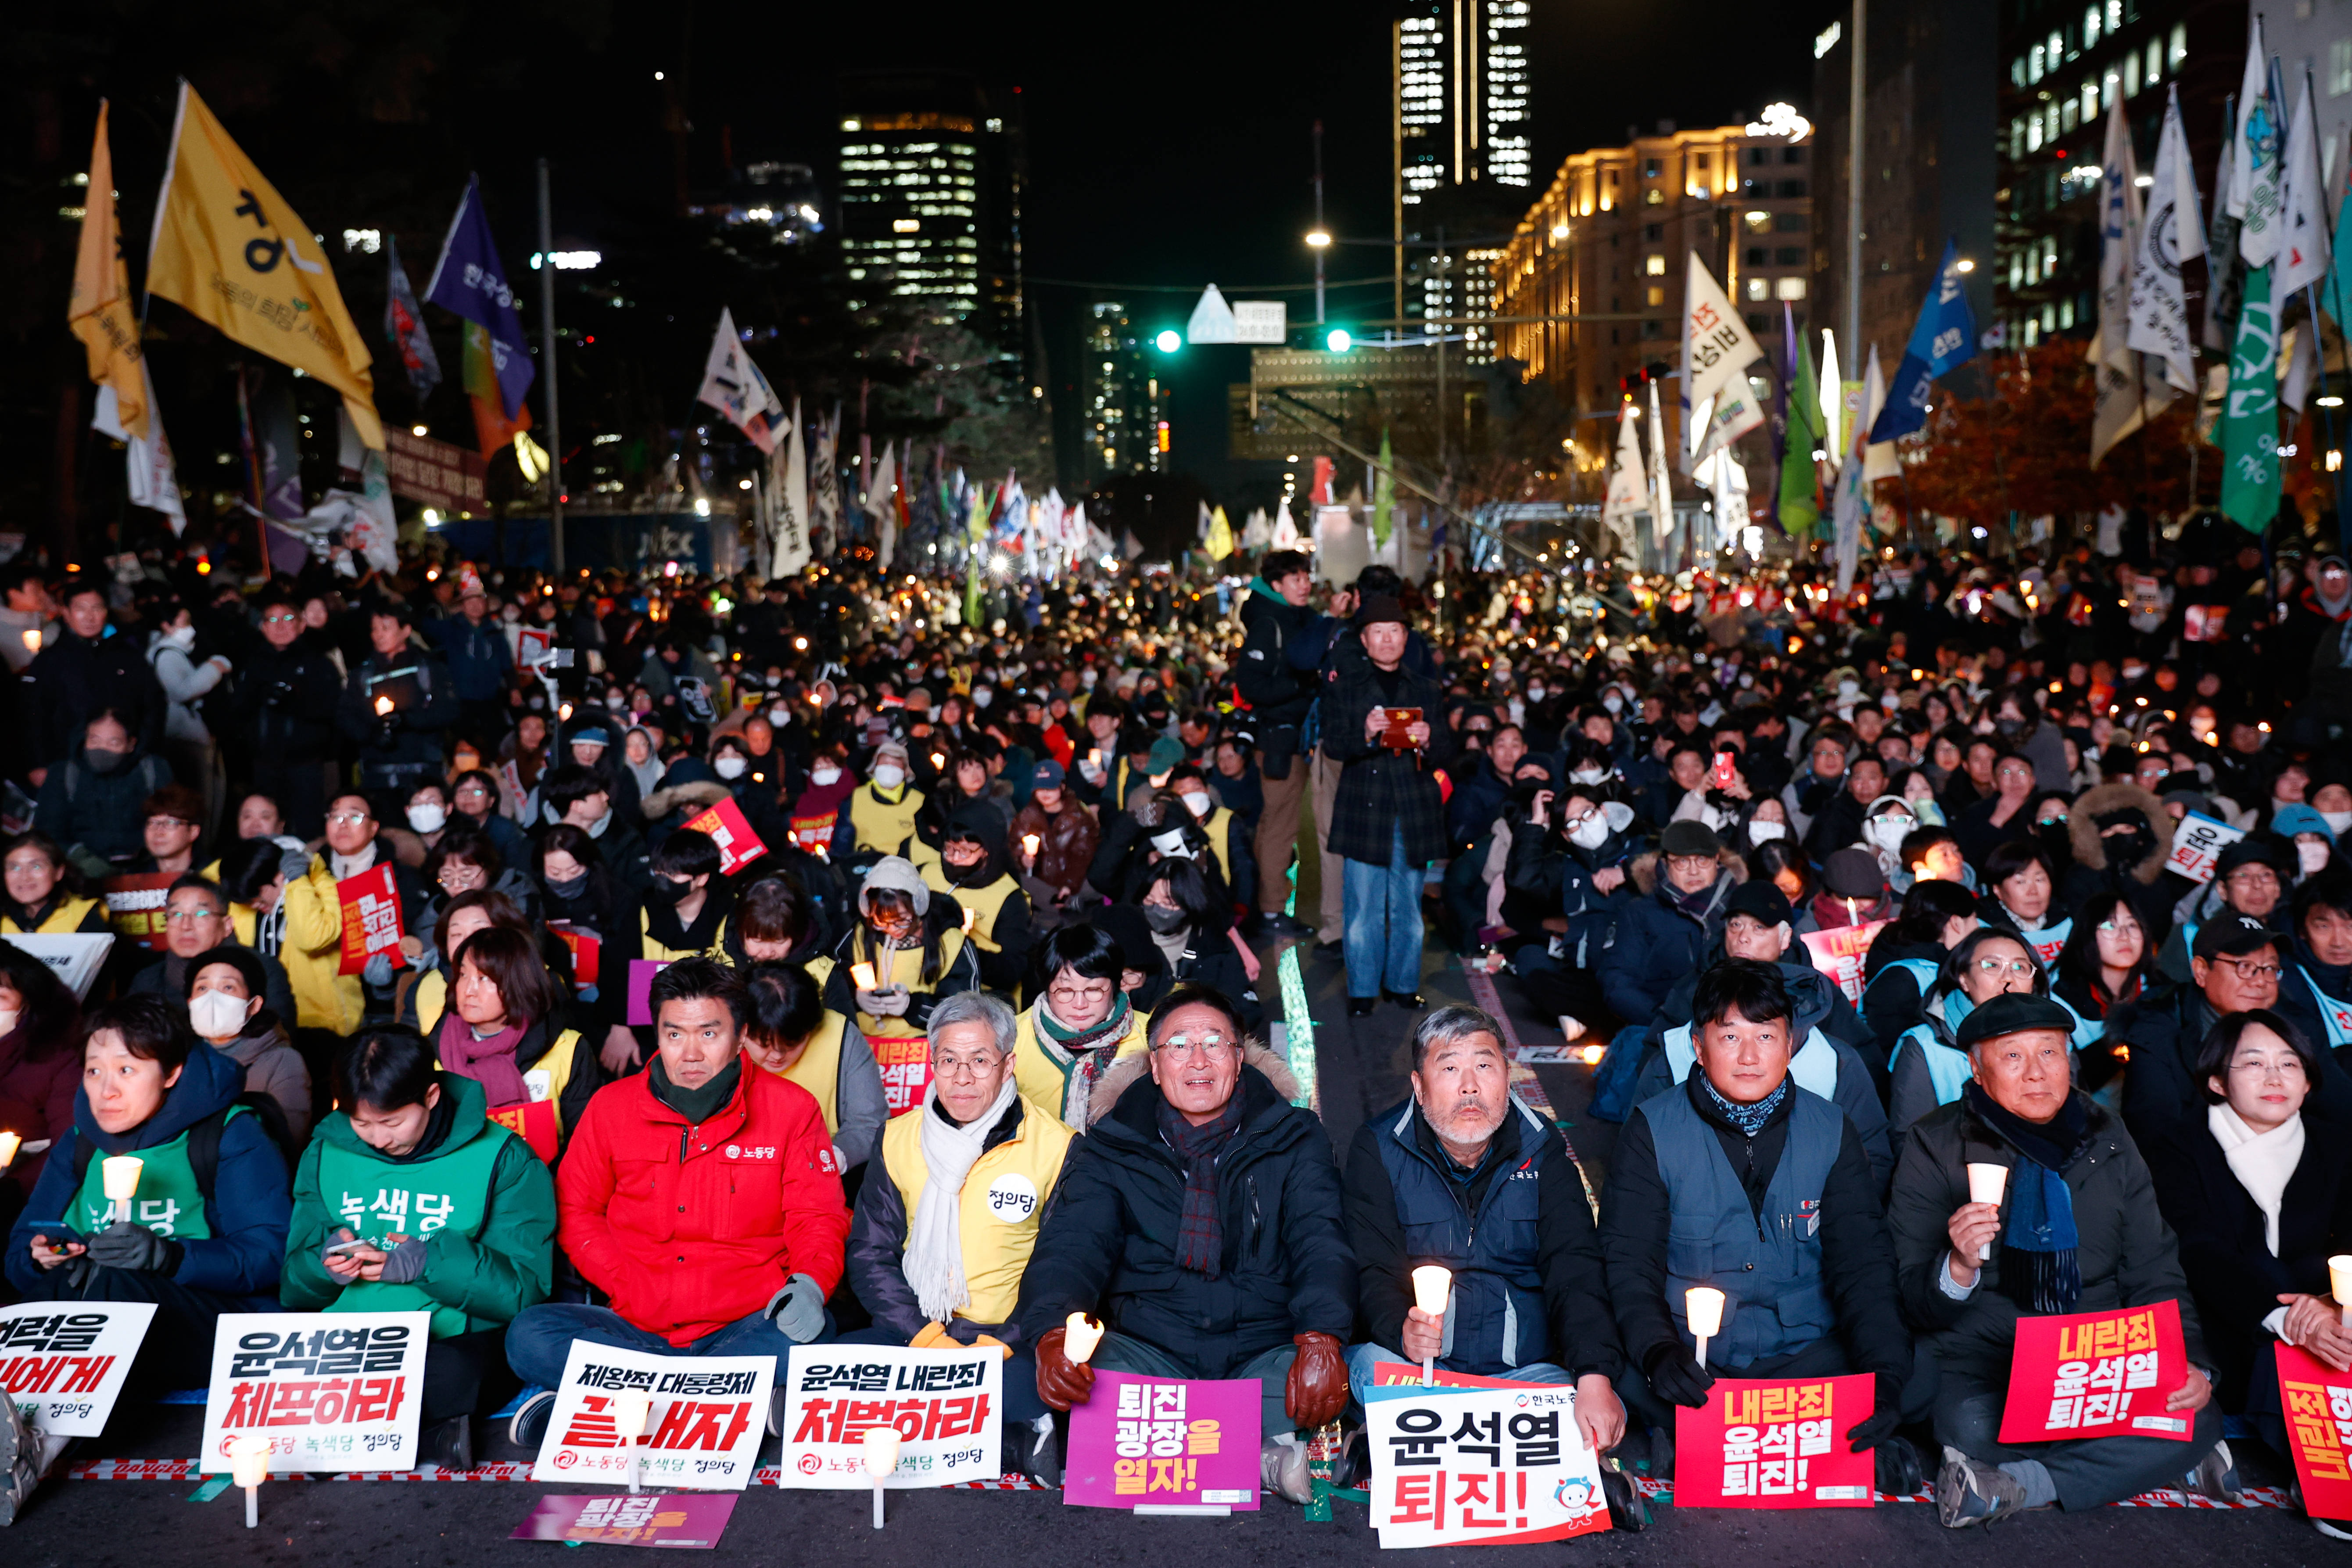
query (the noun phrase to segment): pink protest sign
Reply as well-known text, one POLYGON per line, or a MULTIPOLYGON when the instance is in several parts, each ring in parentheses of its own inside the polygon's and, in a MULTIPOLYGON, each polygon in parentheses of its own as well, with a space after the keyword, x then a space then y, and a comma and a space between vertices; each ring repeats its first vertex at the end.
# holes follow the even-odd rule
POLYGON ((1183 1380, 1097 1371, 1088 1400, 1073 1407, 1064 1497, 1067 1504, 1122 1509, 1174 1506, 1257 1509, 1262 1386, 1256 1380, 1183 1380))
POLYGON ((511 1532, 509 1539, 677 1548, 716 1548, 740 1495, 728 1492, 685 1494, 551 1495, 541 1498, 530 1517, 511 1532))

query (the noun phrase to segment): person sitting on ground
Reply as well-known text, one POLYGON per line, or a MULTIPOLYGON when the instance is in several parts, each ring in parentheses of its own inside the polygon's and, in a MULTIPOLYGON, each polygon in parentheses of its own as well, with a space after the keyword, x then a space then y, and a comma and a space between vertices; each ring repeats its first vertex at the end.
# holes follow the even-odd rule
POLYGON ((1903 1032, 1921 1021, 1926 995, 1933 986, 1950 949, 1981 923, 1976 897, 1958 882, 1922 879, 1905 893, 1900 913, 1874 938, 1864 960, 1861 1013, 1876 1046, 1874 1071, 1884 1078, 1884 1065, 1903 1032))
POLYGON ((1292 1433, 1337 1420, 1348 1402, 1344 1345, 1356 1322, 1357 1283, 1328 1140, 1317 1115, 1292 1103, 1298 1088, 1286 1063, 1241 1033, 1233 1004, 1203 987, 1176 988, 1152 1019, 1147 1055, 1116 1064, 1095 1089, 1106 1110, 1074 1145, 1034 1247, 1014 1321, 1035 1352, 1038 1395, 1056 1411, 1087 1401, 1097 1369, 1168 1377, 1254 1379, 1262 1384, 1261 1478, 1293 1502, 1307 1498, 1306 1450, 1292 1433), (1101 1319, 1107 1331, 1090 1363, 1073 1363, 1063 1350, 1067 1318, 1078 1310, 1101 1319))
POLYGON ((856 891, 859 919, 841 940, 824 985, 824 1005, 846 1016, 875 1047, 893 1092, 893 1114, 908 1110, 919 1097, 924 1056, 919 1047, 931 1008, 947 996, 981 986, 977 948, 965 941, 960 907, 950 896, 934 895, 909 861, 891 855, 874 863, 856 891))
POLYGON ((198 862, 196 848, 205 830, 206 807, 203 795, 185 785, 172 782, 155 790, 141 805, 142 854, 122 868, 128 874, 168 873, 176 876, 195 872, 198 862))
MULTIPOLYGON (((224 887, 191 871, 182 875, 167 889, 163 916, 163 956, 134 973, 124 989, 128 994, 162 995, 171 1000, 188 995, 189 964, 195 955, 226 944, 251 949, 259 923, 255 910, 236 909, 224 887)), ((255 952, 263 978, 258 991, 270 1012, 289 1030, 297 1012, 289 977, 279 961, 255 952)))
POLYGON ((1035 765, 1027 804, 1014 816, 1010 837, 1023 881, 1043 924, 1048 916, 1058 921, 1060 907, 1077 897, 1099 845, 1099 828, 1092 814, 1076 800, 1061 763, 1046 760, 1035 765))
POLYGON ((772 961, 751 964, 741 971, 751 1005, 743 1037, 743 1054, 753 1065, 799 1085, 817 1100, 847 1192, 855 1193, 889 1114, 886 1088, 870 1043, 844 1016, 823 1005, 820 984, 799 965, 772 961))
POLYGON ((57 843, 37 830, 20 833, 0 843, 0 936, 25 934, 102 934, 111 931, 110 914, 102 900, 80 892, 80 874, 57 843))
POLYGON ((831 951, 838 932, 829 932, 824 916, 835 889, 826 882, 822 898, 793 874, 773 871, 753 877, 739 891, 735 914, 729 926, 730 961, 741 970, 756 963, 784 963, 804 970, 813 982, 822 988, 835 963, 831 951))
POLYGON ((532 935, 493 924, 467 936, 455 953, 456 977, 449 989, 449 1004, 431 1038, 439 1070, 480 1083, 490 1117, 518 1132, 543 1161, 553 1165, 604 1080, 600 1061, 580 1031, 565 1025, 562 994, 542 960, 532 935))
POLYGON ((44 1168, 47 1152, 72 1125, 75 1094, 82 1075, 81 1009, 76 995, 47 963, 13 943, 0 940, 0 1131, 15 1131, 21 1140, 14 1162, 0 1169, 0 1226, 12 1226, 44 1168))
MULTIPOLYGON (((726 931, 733 902, 732 887, 720 876, 724 859, 715 839, 698 830, 680 828, 666 836, 651 858, 650 872, 637 896, 635 909, 621 915, 614 930, 605 933, 600 961, 600 980, 607 970, 616 982, 631 973, 630 963, 641 960, 670 963, 691 955, 724 959, 726 931)), ((612 1018, 599 1053, 607 1073, 616 1078, 636 1069, 652 1048, 651 1026, 628 1026, 623 1006, 607 1006, 612 1018)), ((625 990, 614 989, 612 999, 625 1001, 625 990)))
POLYGON ((2201 928, 2235 912, 2271 925, 2282 919, 2277 910, 2295 859, 2293 851, 2263 833, 2253 833, 2224 847, 2218 858, 2211 884, 2191 889, 2173 909, 2173 926, 2158 954, 2158 968, 2175 985, 2189 986, 2193 979, 2195 941, 2201 928))
POLYGON ((2008 928, 2022 936, 2039 961, 2047 965, 2054 962, 2072 931, 2072 918, 2055 903, 2056 877, 2049 848, 2032 839, 2011 838, 1995 845, 1984 862, 1986 890, 1981 901, 1981 913, 1988 923, 2008 928))
POLYGON ((1969 1012, 2000 994, 2021 993, 2047 996, 2050 974, 2015 931, 1982 925, 1953 945, 1922 1004, 1921 1022, 1903 1033, 1888 1063, 1890 1130, 1897 1157, 1911 1125, 1936 1107, 1958 1099, 1969 1073, 1965 1052, 1957 1043, 1958 1031, 1969 1012))
POLYGON ((1500 1024, 1478 1007, 1440 1006, 1421 1018, 1412 1037, 1411 1098, 1360 1123, 1350 1146, 1342 1186, 1367 1337, 1348 1351, 1351 1389, 1361 1405, 1381 1363, 1437 1363, 1452 1372, 1536 1384, 1574 1384, 1577 1422, 1596 1454, 1614 1448, 1625 1419, 1612 1385, 1625 1364, 1611 1314, 1599 1240, 1576 1164, 1549 1124, 1511 1092, 1500 1024), (1433 1263, 1452 1270, 1452 1292, 1443 1312, 1429 1315, 1416 1305, 1412 1270, 1433 1263))
POLYGON ((1661 836, 1658 854, 1635 858, 1630 875, 1640 894, 1618 909, 1613 942, 1594 963, 1601 971, 1603 1001, 1626 1024, 1651 1025, 1675 980, 1702 967, 1706 954, 1719 943, 1730 891, 1746 879, 1746 868, 1724 850, 1716 834, 1702 823, 1687 820, 1669 824, 1661 836))
POLYGON ((127 869, 143 852, 143 802, 173 779, 168 763, 142 741, 138 728, 113 709, 106 709, 89 719, 68 756, 47 760, 32 826, 46 838, 66 847, 67 857, 89 878, 102 878, 127 869))
POLYGON ((1148 990, 1149 1000, 1137 1003, 1148 1012, 1172 984, 1206 984, 1233 999, 1241 1010, 1244 1027, 1254 1034, 1260 1030, 1265 1016, 1256 989, 1261 963, 1233 921, 1233 902, 1212 860, 1173 858, 1158 862, 1139 900, 1140 911, 1165 966, 1165 980, 1148 990))
POLYGON ((2071 1015, 2045 996, 2009 994, 1985 1002, 1961 1021, 1958 1041, 1972 1072, 1960 1098, 1928 1113, 1911 1130, 1888 1208, 1903 1307, 1941 1371, 1933 1423, 1946 1457, 1935 1486, 1940 1521, 1957 1528, 2054 1503, 2070 1511, 2104 1505, 2155 1487, 2185 1487, 2221 1502, 2237 1500, 2234 1467, 2211 1396, 2211 1366, 2188 1281, 2141 1153, 2113 1115, 2070 1085, 2071 1015), (2006 1445, 1999 1439, 2020 1317, 2105 1311, 2176 1301, 2189 1372, 2179 1386, 2152 1391, 2149 1406, 2194 1419, 2189 1443, 2150 1434, 2006 1445), (2009 1169, 2002 1202, 1973 1202, 1968 1165, 1998 1164, 2009 1169))
POLYGON ((1054 1196, 1073 1135, 1054 1115, 1019 1094, 1013 1069, 1016 1016, 999 997, 976 990, 948 998, 934 1010, 928 1027, 932 1078, 919 1109, 892 1121, 880 1139, 882 1165, 860 1189, 846 1248, 847 1280, 874 1320, 871 1327, 842 1335, 845 1343, 941 1348, 992 1344, 1013 1358, 1003 1376, 1005 1447, 1025 1473, 1051 1487, 1061 1484, 1052 1415, 1039 1395, 1035 1364, 1013 1315, 1045 1210, 1054 1196))
POLYGON ((1084 922, 1059 927, 1036 949, 1036 1001, 1020 1016, 1014 1069, 1023 1094, 1053 1113, 1073 1131, 1084 1131, 1092 1119, 1097 1092, 1116 1060, 1145 1055, 1148 1016, 1135 1009, 1122 983, 1128 963, 1120 943, 1100 925, 1084 922))
POLYGON ((360 975, 341 973, 343 906, 337 884, 389 864, 400 902, 402 958, 410 963, 424 952, 421 939, 415 935, 425 901, 424 886, 413 869, 398 862, 378 840, 379 824, 365 795, 348 791, 331 799, 321 852, 292 851, 283 859, 288 879, 282 898, 284 940, 279 952, 296 999, 298 1043, 313 1069, 314 1083, 326 1080, 340 1046, 334 1042, 355 1032, 367 1012, 369 987, 388 997, 394 970, 389 953, 373 953, 360 975))
POLYGON ((1616 1142, 1600 1223, 1609 1291, 1629 1363, 1619 1392, 1651 1429, 1651 1475, 1672 1477, 1672 1406, 1702 1407, 1717 1377, 1785 1378, 1872 1373, 1877 1383, 1873 1414, 1842 1432, 1853 1449, 1877 1447, 1877 1489, 1902 1495, 1918 1485, 1918 1458, 1895 1427, 1926 1413, 1933 1384, 1895 1310, 1893 1256, 1862 1135, 1839 1110, 1790 1077, 1792 1005, 1777 966, 1730 958, 1708 970, 1694 999, 1696 1068, 1680 1089, 1639 1104, 1616 1142), (1685 1305, 1689 1289, 1704 1284, 1729 1298, 1706 1367, 1698 1366, 1685 1305))
POLYGON ((487 1117, 482 1083, 437 1068, 430 1044, 411 1029, 378 1026, 361 1032, 337 1068, 336 1110, 323 1119, 298 1169, 280 1298, 290 1311, 424 1311, 432 1315, 419 1410, 421 1459, 452 1471, 473 1468, 472 1418, 500 1407, 518 1388, 502 1350, 508 1326, 520 1312, 547 1300, 551 1287, 556 1210, 552 1176, 520 1137, 487 1117))
POLYGON ((282 1017, 268 1004, 265 960, 247 947, 221 944, 194 955, 185 963, 183 1001, 195 1034, 243 1069, 245 1090, 266 1094, 277 1103, 285 1120, 289 1143, 299 1149, 306 1139, 312 1121, 312 1087, 306 1064, 293 1046, 282 1017))
POLYGON ((903 742, 887 739, 874 751, 867 782, 849 793, 847 808, 836 828, 833 854, 837 859, 863 852, 889 857, 899 856, 914 833, 916 819, 925 804, 925 793, 908 785, 908 752, 903 742))
POLYGON ((2334 868, 2306 878, 2296 890, 2291 905, 2291 940, 2286 958, 2293 967, 2281 974, 2282 997, 2306 1001, 2315 1008, 2322 1029, 2311 1040, 2334 1051, 2352 1045, 2352 871, 2334 868))
POLYGON ((764 1070, 744 1071, 739 1044, 751 1016, 749 997, 731 968, 695 956, 666 965, 650 984, 657 1050, 646 1070, 599 1089, 576 1128, 557 1177, 561 1245, 572 1265, 611 1306, 549 1301, 522 1310, 508 1329, 507 1359, 520 1377, 549 1392, 526 1402, 513 1418, 510 1436, 519 1447, 539 1449, 573 1341, 665 1355, 764 1356, 776 1360, 779 1405, 783 1358, 793 1344, 818 1342, 832 1331, 825 1302, 841 1278, 848 1221, 832 1144, 816 1102, 804 1089, 764 1070))
POLYGON ((1005 816, 987 801, 968 800, 950 812, 937 858, 920 866, 921 876, 935 893, 950 893, 969 919, 964 932, 976 952, 983 984, 1000 991, 1013 991, 1028 972, 1034 937, 1029 898, 1013 876, 1005 848, 1005 816))
POLYGON ((2128 1059, 2128 1050, 2105 1039, 2110 1010, 2135 1007, 2153 1000, 2166 985, 2154 968, 2154 951, 2130 899, 2120 891, 2104 890, 2092 894, 2074 918, 2074 930, 2051 971, 2051 995, 2075 1016, 2076 1081, 2085 1091, 2095 1094, 2115 1079, 2128 1059))

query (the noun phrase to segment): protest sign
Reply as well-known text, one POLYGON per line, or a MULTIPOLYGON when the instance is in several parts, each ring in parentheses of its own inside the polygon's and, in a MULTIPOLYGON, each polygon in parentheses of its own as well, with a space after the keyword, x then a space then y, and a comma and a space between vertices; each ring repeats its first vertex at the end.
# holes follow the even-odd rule
POLYGON ((651 1011, 650 986, 655 976, 669 961, 662 960, 631 959, 626 981, 626 997, 625 1022, 632 1026, 650 1026, 655 1021, 651 1011))
POLYGON ((1087 1402, 1072 1406, 1064 1500, 1066 1504, 1151 1511, 1222 1512, 1259 1507, 1262 1384, 1257 1380, 1185 1380, 1097 1370, 1087 1402))
POLYGON ((664 1356, 573 1341, 546 1434, 531 1473, 532 1480, 595 1483, 630 1479, 629 1449, 619 1430, 614 1394, 639 1390, 651 1398, 645 1434, 637 1435, 639 1484, 740 1491, 752 1478, 768 1414, 773 1363, 771 1356, 664 1356))
POLYGON ((1543 1542, 1610 1529, 1597 1461, 1574 1418, 1575 1392, 1570 1387, 1478 1380, 1480 1386, 1452 1386, 1450 1378, 1436 1387, 1392 1385, 1368 1390, 1365 1403, 1373 1473, 1370 1484, 1371 1515, 1383 1548, 1543 1542))
POLYGON ((102 1431, 156 1309, 145 1302, 73 1301, 69 1303, 35 1302, 0 1309, 0 1388, 17 1406, 28 1423, 53 1436, 95 1436, 102 1431))
POLYGON ((919 1106, 932 1079, 929 1046, 926 1034, 868 1031, 867 1038, 881 1072, 889 1115, 895 1117, 919 1106))
POLYGON ((341 975, 359 975, 374 954, 384 953, 394 969, 405 965, 398 945, 404 934, 398 896, 392 866, 386 863, 335 883, 341 909, 341 975))
POLYGON ((114 932, 123 940, 158 952, 165 948, 165 909, 170 885, 178 879, 174 873, 160 872, 117 876, 106 879, 100 887, 114 932))
POLYGON ((2185 815, 2178 828, 2164 868, 2177 873, 2200 884, 2210 883, 2215 876, 2220 851, 2245 837, 2245 831, 2192 810, 2185 815))
POLYGON ((1816 970, 1832 979, 1853 1005, 1860 1005, 1864 961, 1874 938, 1887 921, 1879 921, 1823 931, 1809 931, 1802 934, 1810 962, 1816 970))
POLYGON ((863 1437, 869 1429, 889 1426, 901 1437, 898 1466, 883 1485, 896 1489, 938 1487, 1000 1478, 1003 1352, 989 1345, 968 1351, 833 1345, 795 1347, 790 1353, 778 1484, 787 1488, 866 1489, 875 1483, 865 1468, 863 1437))
POLYGON ((2002 1444, 2126 1435, 2189 1440, 2194 1413, 2166 1411, 2165 1400, 2185 1382, 2188 1369, 2177 1301, 2168 1300, 2147 1306, 2095 1313, 2021 1317, 2017 1321, 2011 1372, 1999 1437, 2002 1444))
POLYGON ((804 852, 823 858, 829 858, 830 847, 838 821, 838 811, 829 811, 821 814, 795 815, 790 818, 790 831, 795 845, 804 852))
POLYGON ((4 941, 45 963, 79 999, 86 1000, 90 987, 117 938, 109 932, 89 933, 41 934, 10 933, 4 941))
POLYGON ((598 984, 601 963, 601 938, 598 933, 570 921, 551 921, 547 923, 547 929, 561 939, 571 952, 572 962, 572 977, 576 986, 588 987, 598 984))
POLYGON ((511 1532, 509 1539, 674 1548, 716 1548, 738 1499, 734 1495, 701 1496, 664 1494, 571 1495, 542 1496, 527 1520, 511 1532))
POLYGON ((2334 1520, 2352 1518, 2352 1373, 2339 1373, 2284 1341, 2273 1343, 2280 1392, 2294 1469, 2310 1516, 2334 1520))
POLYGON ((1873 1506, 1875 1466, 1872 1451, 1852 1452, 1844 1434, 1873 1414, 1875 1379, 1867 1373, 1831 1378, 1795 1380, 1717 1379, 1702 1409, 1675 1408, 1676 1507, 1775 1509, 1873 1506))
POLYGON ((534 1090, 537 1097, 527 1102, 487 1111, 487 1118, 520 1136, 545 1163, 552 1167, 561 1151, 561 1136, 554 1102, 543 1097, 543 1091, 534 1090))
POLYGON ((274 1472, 362 1469, 396 1471, 414 1468, 430 1316, 420 1311, 223 1314, 218 1320, 199 1467, 207 1473, 230 1471, 230 1445, 237 1438, 253 1435, 269 1441, 268 1468, 274 1472))
POLYGON ((718 847, 721 857, 720 875, 731 877, 742 867, 769 853, 767 847, 754 833, 736 801, 724 798, 683 825, 686 829, 708 834, 718 847))

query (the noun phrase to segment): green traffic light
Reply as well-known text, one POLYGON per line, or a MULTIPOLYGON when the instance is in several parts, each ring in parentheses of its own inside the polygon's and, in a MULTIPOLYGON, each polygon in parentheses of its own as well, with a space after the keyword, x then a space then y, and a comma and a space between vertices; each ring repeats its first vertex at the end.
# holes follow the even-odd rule
POLYGON ((1154 341, 1156 348, 1163 353, 1174 353, 1181 348, 1182 342, 1181 335, 1174 329, 1166 329, 1158 333, 1154 341))
POLYGON ((1327 345, 1330 353, 1344 353, 1349 352, 1352 345, 1351 334, 1344 329, 1334 329, 1328 335, 1327 345))

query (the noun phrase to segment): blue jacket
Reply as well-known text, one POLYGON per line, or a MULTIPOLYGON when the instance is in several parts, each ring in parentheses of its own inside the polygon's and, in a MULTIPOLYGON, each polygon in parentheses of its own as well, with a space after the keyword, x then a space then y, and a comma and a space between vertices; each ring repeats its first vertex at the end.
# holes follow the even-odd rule
POLYGON ((496 622, 486 619, 478 625, 461 615, 425 624, 424 630, 446 659, 458 700, 477 702, 499 696, 513 666, 503 631, 496 622))
POLYGON ((1651 855, 1635 859, 1631 877, 1637 885, 1645 876, 1654 880, 1647 893, 1624 904, 1617 912, 1614 938, 1604 961, 1587 956, 1600 971, 1603 999, 1618 1017, 1630 1024, 1649 1025, 1678 980, 1702 966, 1720 939, 1724 903, 1740 877, 1733 868, 1718 872, 1705 920, 1685 911, 1673 900, 1662 856, 1651 855))
MULTIPOLYGON (((221 1132, 216 1179, 206 1204, 209 1238, 181 1238, 182 1257, 173 1279, 186 1288, 239 1299, 242 1310, 273 1311, 291 1215, 290 1179, 282 1155, 254 1113, 231 1116, 221 1132)), ((210 1046, 198 1045, 156 1114, 124 1135, 108 1134, 94 1121, 86 1091, 76 1091, 74 1127, 58 1139, 6 1244, 5 1275, 20 1290, 31 1291, 43 1272, 29 1255, 30 1238, 37 1231, 52 1235, 80 1182, 75 1169, 77 1140, 89 1140, 100 1157, 138 1152, 169 1143, 203 1120, 233 1105, 243 1088, 243 1068, 210 1046)))

